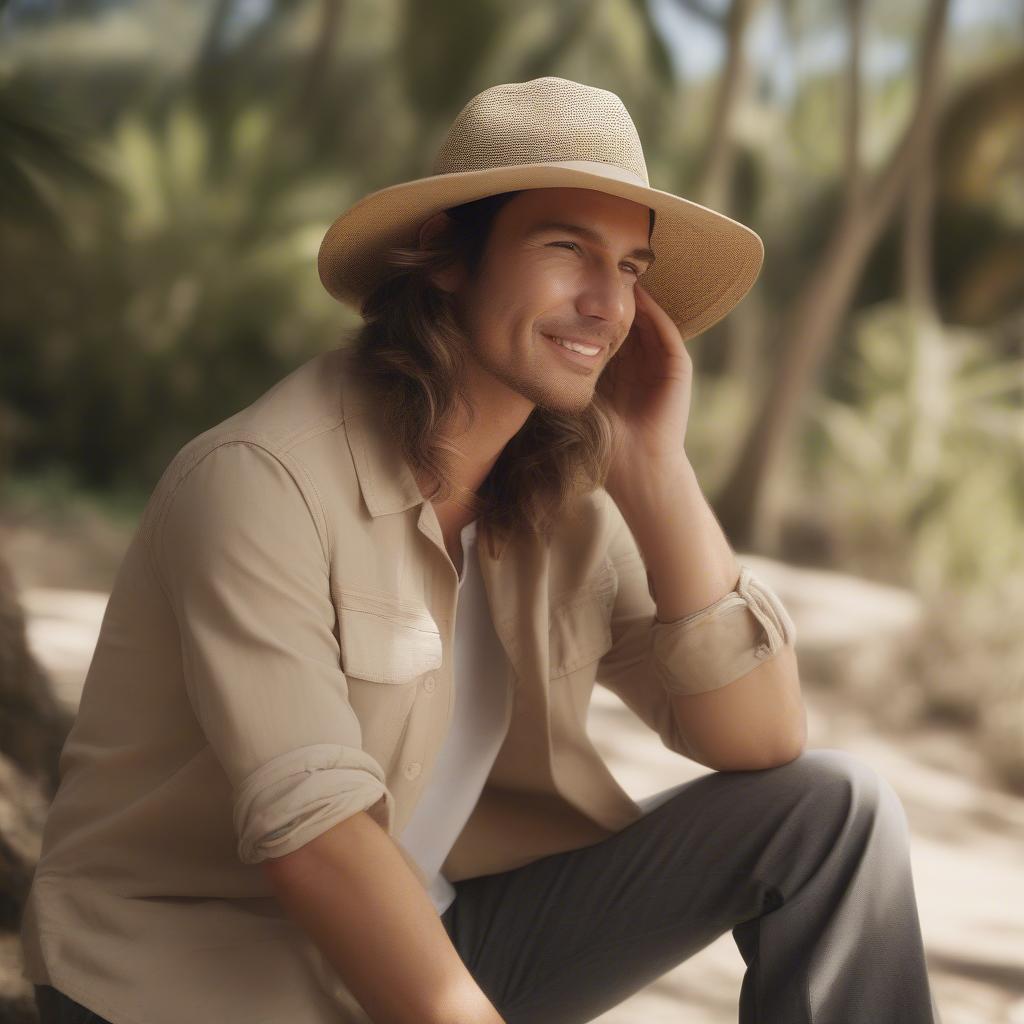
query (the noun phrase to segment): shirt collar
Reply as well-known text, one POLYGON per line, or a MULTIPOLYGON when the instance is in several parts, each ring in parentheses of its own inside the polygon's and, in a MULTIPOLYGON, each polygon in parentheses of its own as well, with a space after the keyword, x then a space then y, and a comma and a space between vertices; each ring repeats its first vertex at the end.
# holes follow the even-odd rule
MULTIPOLYGON (((341 400, 346 432, 364 502, 373 517, 405 511, 426 501, 419 488, 414 475, 397 442, 384 427, 371 405, 367 391, 346 360, 342 360, 340 377, 341 400)), ((496 543, 496 557, 500 558, 507 544, 507 537, 502 537, 496 543)), ((480 550, 488 550, 488 545, 483 543, 480 550)))

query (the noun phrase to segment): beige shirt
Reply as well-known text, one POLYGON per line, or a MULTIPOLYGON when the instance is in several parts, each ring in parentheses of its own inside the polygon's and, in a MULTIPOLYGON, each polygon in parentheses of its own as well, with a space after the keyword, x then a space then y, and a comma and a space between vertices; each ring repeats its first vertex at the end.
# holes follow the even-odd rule
MULTIPOLYGON (((445 737, 453 705, 452 641, 457 579, 434 511, 337 348, 307 361, 244 409, 185 444, 157 482, 114 582, 75 722, 60 756, 61 783, 49 813, 20 932, 27 979, 53 985, 115 1024, 320 1024, 369 1021, 340 977, 274 899, 259 862, 297 849, 342 820, 364 809, 393 837, 408 823, 445 737)), ((776 652, 790 634, 778 628, 778 601, 745 570, 738 589, 709 608, 672 623, 658 623, 646 569, 623 518, 603 488, 583 499, 550 543, 515 537, 492 554, 482 532, 476 555, 514 699, 510 724, 479 800, 442 867, 449 881, 515 868, 540 857, 600 841, 639 818, 642 810, 617 784, 586 735, 586 712, 595 680, 612 689, 675 753, 685 754, 667 691, 698 692, 726 684, 776 652)), ((425 874, 403 854, 426 888, 425 874)))

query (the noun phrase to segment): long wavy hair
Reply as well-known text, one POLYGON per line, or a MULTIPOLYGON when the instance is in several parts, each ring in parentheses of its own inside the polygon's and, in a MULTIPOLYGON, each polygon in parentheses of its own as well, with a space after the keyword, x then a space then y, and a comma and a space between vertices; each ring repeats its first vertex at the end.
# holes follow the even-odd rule
MULTIPOLYGON (((372 388, 381 422, 391 431, 418 480, 426 480, 432 502, 455 500, 476 511, 478 534, 492 545, 500 535, 526 533, 547 538, 561 518, 572 515, 577 500, 604 483, 611 460, 614 440, 605 397, 598 388, 583 414, 564 414, 536 406, 517 433, 507 443, 476 493, 461 488, 448 473, 456 448, 441 436, 441 429, 461 404, 470 424, 476 419, 463 383, 467 353, 472 343, 461 326, 452 296, 431 282, 430 274, 461 262, 472 279, 478 272, 496 213, 519 192, 511 191, 485 197, 446 210, 448 225, 432 239, 428 248, 394 247, 383 252, 384 272, 378 286, 366 296, 361 306, 362 323, 340 343, 352 356, 355 369, 372 388)), ((655 223, 651 210, 649 238, 655 223)))

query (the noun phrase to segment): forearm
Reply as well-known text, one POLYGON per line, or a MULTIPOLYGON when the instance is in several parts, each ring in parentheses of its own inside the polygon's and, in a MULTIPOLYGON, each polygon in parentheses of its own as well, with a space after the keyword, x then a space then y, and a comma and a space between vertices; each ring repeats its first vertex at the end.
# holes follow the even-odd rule
POLYGON ((476 983, 451 942, 434 905, 391 838, 369 815, 360 811, 277 863, 264 862, 276 895, 290 916, 307 932, 373 1020, 379 1024, 503 1024, 502 1018, 476 983))
MULTIPOLYGON (((713 604, 736 588, 741 571, 733 552, 699 486, 689 460, 684 457, 669 465, 635 475, 629 487, 611 495, 625 518, 643 558, 656 603, 656 618, 662 622, 673 622, 713 604)), ((806 715, 801 696, 795 653, 787 644, 777 655, 728 685, 701 694, 669 694, 681 733, 696 761, 720 770, 766 767, 793 759, 802 748, 806 737, 806 715)))

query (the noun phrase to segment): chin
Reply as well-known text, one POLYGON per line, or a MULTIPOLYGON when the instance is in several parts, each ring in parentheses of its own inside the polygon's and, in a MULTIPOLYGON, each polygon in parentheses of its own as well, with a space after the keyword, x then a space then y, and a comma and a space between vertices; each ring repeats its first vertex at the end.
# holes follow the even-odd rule
POLYGON ((545 410, 563 415, 574 416, 580 416, 588 410, 593 403, 593 395, 574 396, 563 391, 556 394, 546 394, 542 396, 541 400, 533 399, 536 406, 545 410))

